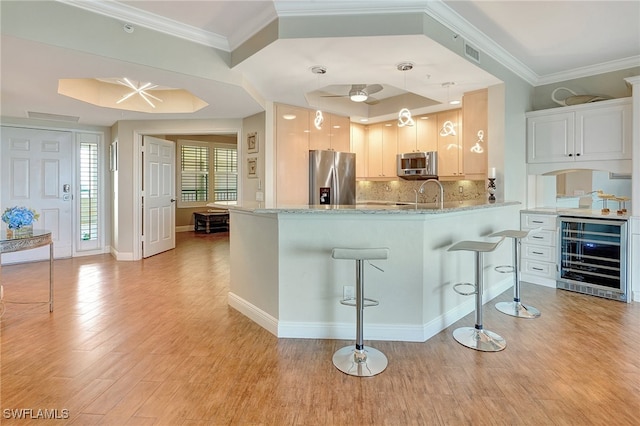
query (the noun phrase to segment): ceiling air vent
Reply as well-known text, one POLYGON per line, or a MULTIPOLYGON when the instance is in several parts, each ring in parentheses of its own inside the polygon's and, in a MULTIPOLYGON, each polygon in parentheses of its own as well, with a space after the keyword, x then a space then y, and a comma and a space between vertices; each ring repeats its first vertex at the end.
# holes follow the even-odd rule
POLYGON ((478 63, 480 63, 480 55, 479 51, 470 45, 465 42, 464 46, 465 50, 465 55, 470 59, 478 63))

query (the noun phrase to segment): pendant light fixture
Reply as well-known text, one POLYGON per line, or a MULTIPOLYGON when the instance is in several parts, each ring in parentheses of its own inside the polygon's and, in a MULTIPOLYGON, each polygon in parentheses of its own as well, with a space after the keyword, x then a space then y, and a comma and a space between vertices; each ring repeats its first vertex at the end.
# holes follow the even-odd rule
MULTIPOLYGON (((408 108, 404 107, 399 111, 398 118, 398 127, 413 126, 415 123, 408 108)), ((413 68, 413 64, 409 62, 404 62, 397 65, 397 70, 404 72, 411 70, 413 68)), ((406 74, 404 74, 404 89, 406 93, 406 74)))
MULTIPOLYGON (((321 130, 324 119, 322 111, 318 108, 315 113, 314 126, 316 129, 321 130)), ((311 68, 312 72, 317 75, 317 89, 319 89, 319 76, 327 73, 326 67, 322 66, 315 66, 311 68)))
POLYGON ((448 104, 453 105, 458 105, 460 104, 460 100, 455 99, 453 100, 451 99, 450 92, 450 87, 456 84, 454 83, 456 82, 446 82, 442 84, 442 87, 446 87, 447 89, 447 100, 448 104))
MULTIPOLYGON (((451 120, 446 120, 443 124, 439 132, 440 136, 446 137, 449 136, 457 136, 456 130, 456 126, 451 120)), ((446 82, 441 85, 447 88, 447 100, 449 104, 454 104, 450 100, 449 90, 450 86, 456 84, 453 82, 446 82)), ((448 149, 455 145, 450 145, 446 148, 448 149)))

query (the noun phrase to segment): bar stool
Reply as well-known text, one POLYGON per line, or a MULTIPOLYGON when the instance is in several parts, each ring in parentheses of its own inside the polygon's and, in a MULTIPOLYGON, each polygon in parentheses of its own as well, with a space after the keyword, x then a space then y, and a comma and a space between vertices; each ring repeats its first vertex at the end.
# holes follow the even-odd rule
POLYGON ((534 319, 541 315, 540 311, 533 307, 522 304, 520 300, 520 268, 519 261, 521 254, 521 240, 525 238, 531 233, 537 232, 540 228, 532 230, 506 230, 493 233, 488 237, 504 237, 513 239, 513 265, 502 265, 495 267, 496 271, 502 273, 514 273, 514 297, 512 302, 500 302, 495 305, 496 309, 505 314, 521 318, 534 319))
POLYGON ((464 295, 470 295, 475 294, 476 309, 475 310, 475 327, 461 327, 454 330, 453 336, 460 344, 479 351, 495 352, 503 350, 506 346, 506 341, 499 335, 483 328, 483 305, 482 301, 483 287, 483 254, 487 252, 492 252, 503 242, 504 236, 499 241, 495 242, 467 241, 462 241, 455 244, 448 249, 448 251, 473 251, 476 255, 476 269, 475 284, 467 283, 458 283, 454 285, 454 290, 458 293, 464 295), (467 293, 459 288, 463 286, 468 286, 473 287, 473 291, 467 293))
MULTIPOLYGON (((351 260, 356 260, 356 277, 355 302, 350 300, 341 300, 341 304, 356 307, 356 341, 355 346, 346 346, 336 351, 333 356, 333 365, 344 373, 355 376, 364 377, 376 375, 384 371, 388 364, 388 360, 384 354, 375 348, 365 347, 363 341, 363 315, 365 306, 376 306, 379 302, 364 297, 364 261, 375 260, 383 260, 388 258, 389 250, 385 248, 370 248, 366 249, 344 248, 333 248, 332 253, 332 259, 351 260)), ((369 263, 377 269, 383 270, 369 263)))

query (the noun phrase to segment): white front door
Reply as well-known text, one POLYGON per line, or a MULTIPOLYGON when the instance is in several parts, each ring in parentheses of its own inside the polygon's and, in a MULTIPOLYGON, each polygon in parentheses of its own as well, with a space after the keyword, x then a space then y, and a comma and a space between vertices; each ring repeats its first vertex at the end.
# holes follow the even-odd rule
MULTIPOLYGON (((71 132, 2 126, 0 130, 1 150, 1 180, 0 215, 7 207, 22 206, 33 209, 41 216, 34 224, 34 229, 44 229, 52 231, 52 237, 54 244, 54 258, 72 257, 73 229, 72 225, 73 199, 73 136, 71 132)), ((44 247, 37 249, 2 255, 2 263, 11 263, 47 259, 49 255, 49 247, 44 247)))
POLYGON ((144 258, 175 248, 175 146, 173 142, 144 135, 143 140, 144 154, 143 169, 143 254, 144 258))

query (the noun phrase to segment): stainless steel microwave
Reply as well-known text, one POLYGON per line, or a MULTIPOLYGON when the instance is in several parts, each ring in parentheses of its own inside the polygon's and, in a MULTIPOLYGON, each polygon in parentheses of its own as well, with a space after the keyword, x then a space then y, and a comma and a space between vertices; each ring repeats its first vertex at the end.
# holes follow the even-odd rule
POLYGON ((417 152, 401 154, 397 154, 397 175, 404 179, 425 179, 436 178, 438 177, 437 164, 437 152, 432 151, 430 152, 417 152))

